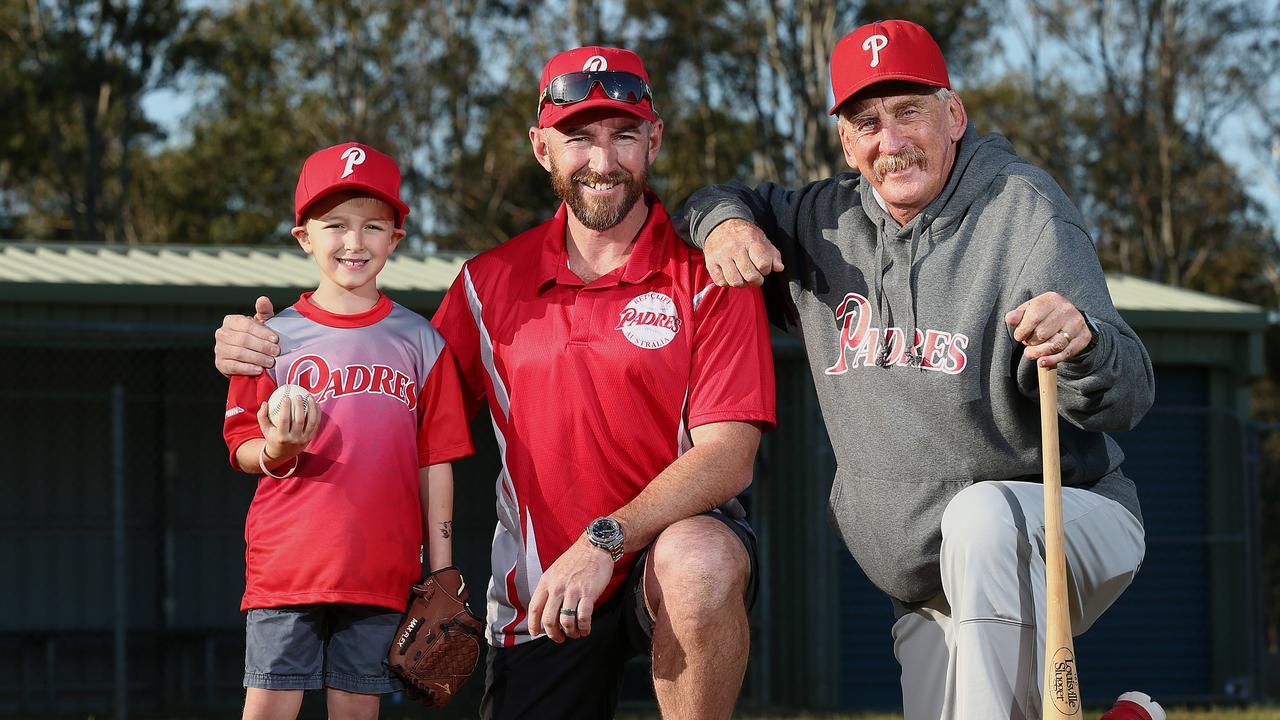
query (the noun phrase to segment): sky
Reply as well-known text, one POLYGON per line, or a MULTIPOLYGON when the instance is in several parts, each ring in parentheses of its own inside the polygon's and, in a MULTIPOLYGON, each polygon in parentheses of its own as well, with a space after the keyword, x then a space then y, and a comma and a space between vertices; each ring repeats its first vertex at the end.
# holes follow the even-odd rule
POLYGON ((171 142, 178 133, 181 120, 188 114, 194 104, 194 94, 172 89, 164 89, 149 93, 142 99, 142 108, 147 117, 153 121, 159 123, 165 130, 171 142))

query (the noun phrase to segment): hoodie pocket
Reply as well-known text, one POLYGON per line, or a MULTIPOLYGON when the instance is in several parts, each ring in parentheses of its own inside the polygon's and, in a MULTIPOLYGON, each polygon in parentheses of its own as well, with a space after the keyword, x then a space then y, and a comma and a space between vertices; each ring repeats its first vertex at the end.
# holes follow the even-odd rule
POLYGON ((966 481, 931 481, 913 482, 875 480, 859 477, 837 476, 830 497, 830 520, 844 542, 872 583, 891 597, 910 603, 925 600, 942 591, 937 559, 941 542, 941 515, 951 498, 970 483, 966 481))

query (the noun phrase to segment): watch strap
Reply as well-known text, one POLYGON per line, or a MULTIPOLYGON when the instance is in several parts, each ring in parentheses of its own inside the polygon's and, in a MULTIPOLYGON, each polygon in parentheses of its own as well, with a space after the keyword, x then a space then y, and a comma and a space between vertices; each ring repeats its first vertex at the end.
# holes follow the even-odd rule
POLYGON ((624 553, 623 548, 623 544, 619 543, 614 548, 602 547, 602 548, 609 552, 614 563, 619 561, 624 553))
POLYGON ((1081 314, 1090 332, 1091 337, 1087 345, 1079 354, 1082 355, 1091 351, 1098 345, 1101 333, 1101 330, 1098 324, 1088 313, 1081 311, 1081 314))

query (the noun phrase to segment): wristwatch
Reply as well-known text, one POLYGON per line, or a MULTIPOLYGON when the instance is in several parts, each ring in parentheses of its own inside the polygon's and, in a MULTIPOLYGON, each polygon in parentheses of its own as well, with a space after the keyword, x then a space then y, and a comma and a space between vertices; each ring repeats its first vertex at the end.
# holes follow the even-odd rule
POLYGON ((586 535, 589 542, 596 547, 603 549, 611 555, 613 561, 617 562, 623 554, 624 538, 622 527, 614 518, 606 516, 597 518, 586 527, 586 535))
POLYGON ((1098 345, 1101 331, 1095 320, 1087 313, 1080 311, 1083 319, 1091 334, 1091 338, 1086 346, 1078 355, 1083 355, 1093 350, 1098 345))

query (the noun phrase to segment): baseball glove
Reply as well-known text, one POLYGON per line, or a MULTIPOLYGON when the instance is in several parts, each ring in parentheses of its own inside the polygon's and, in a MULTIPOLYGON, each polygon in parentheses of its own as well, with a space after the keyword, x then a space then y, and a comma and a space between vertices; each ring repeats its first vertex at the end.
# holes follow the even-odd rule
POLYGON ((406 695, 429 707, 443 707, 450 702, 462 683, 472 674, 478 662, 484 637, 484 622, 472 613, 467 603, 469 596, 457 567, 447 567, 432 573, 411 591, 408 607, 389 652, 388 661, 391 667, 406 683, 406 695))

